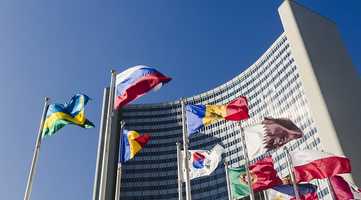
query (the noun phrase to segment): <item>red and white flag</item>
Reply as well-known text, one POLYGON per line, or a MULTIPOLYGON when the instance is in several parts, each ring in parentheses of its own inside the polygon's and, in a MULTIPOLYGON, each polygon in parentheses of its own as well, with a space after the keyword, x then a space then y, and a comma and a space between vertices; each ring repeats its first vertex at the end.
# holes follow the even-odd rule
POLYGON ((314 179, 322 179, 326 178, 331 177, 338 174, 349 173, 351 172, 351 167, 350 160, 347 158, 339 156, 336 156, 332 154, 315 150, 303 150, 301 151, 293 152, 291 155, 293 163, 295 176, 297 182, 308 182, 314 179))
POLYGON ((361 193, 359 189, 355 186, 350 184, 340 176, 334 176, 330 178, 330 180, 336 200, 342 200, 357 199, 361 199, 361 193))

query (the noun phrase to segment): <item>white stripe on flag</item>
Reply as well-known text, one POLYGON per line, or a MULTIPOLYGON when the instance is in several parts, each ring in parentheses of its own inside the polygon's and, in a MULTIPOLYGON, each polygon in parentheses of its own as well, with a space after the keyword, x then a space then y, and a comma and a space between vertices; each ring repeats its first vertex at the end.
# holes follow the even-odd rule
POLYGON ((292 161, 294 166, 299 166, 307 164, 313 161, 329 157, 331 157, 335 156, 329 153, 315 150, 303 150, 301 151, 297 151, 292 153, 292 161))
POLYGON ((129 68, 126 70, 116 75, 116 85, 117 85, 122 82, 128 78, 136 71, 140 69, 143 69, 150 68, 150 67, 143 65, 139 65, 129 68))

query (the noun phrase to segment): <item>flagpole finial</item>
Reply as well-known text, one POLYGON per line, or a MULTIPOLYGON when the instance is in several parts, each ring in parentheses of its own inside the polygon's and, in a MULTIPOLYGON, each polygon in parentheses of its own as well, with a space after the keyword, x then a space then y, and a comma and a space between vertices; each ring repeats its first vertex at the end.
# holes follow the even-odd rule
POLYGON ((113 69, 109 70, 111 71, 111 74, 113 74, 117 72, 113 69))
POLYGON ((51 99, 48 97, 43 98, 46 100, 44 101, 49 101, 51 99))
POLYGON ((186 98, 185 97, 181 97, 180 100, 180 102, 186 103, 186 98))

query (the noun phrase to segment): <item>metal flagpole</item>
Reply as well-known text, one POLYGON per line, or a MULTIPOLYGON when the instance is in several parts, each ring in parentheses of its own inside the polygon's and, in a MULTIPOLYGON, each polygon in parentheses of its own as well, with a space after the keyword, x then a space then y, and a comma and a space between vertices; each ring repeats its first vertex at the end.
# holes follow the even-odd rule
POLYGON ((106 200, 106 193, 108 173, 109 152, 110 140, 111 130, 112 120, 114 113, 114 102, 115 84, 116 74, 115 70, 111 70, 111 79, 109 95, 108 101, 108 105, 107 116, 104 141, 103 156, 101 174, 100 186, 99 195, 99 200, 106 200))
MULTIPOLYGON (((117 168, 117 173, 116 178, 117 178, 116 182, 115 199, 116 200, 120 200, 120 195, 121 181, 122 171, 121 173, 122 165, 122 164, 119 160, 117 168)), ((120 139, 120 143, 119 147, 120 145, 119 151, 123 150, 122 149, 123 141, 123 129, 125 125, 124 121, 121 121, 120 139)), ((119 155, 121 155, 121 152, 119 152, 119 155)))
POLYGON ((246 145, 244 131, 241 125, 241 122, 239 122, 240 131, 241 137, 242 149, 245 160, 245 166, 247 178, 247 182, 250 190, 250 200, 255 200, 254 192, 252 186, 252 182, 251 175, 249 169, 249 163, 248 152, 246 148, 246 145))
POLYGON ((189 174, 189 169, 188 160, 189 156, 188 147, 188 136, 186 124, 186 117, 185 102, 184 98, 181 99, 182 117, 182 121, 183 139, 183 149, 184 153, 183 160, 183 167, 185 170, 185 175, 184 172, 186 183, 185 181, 186 195, 186 200, 191 200, 191 192, 189 174))
POLYGON ((227 189, 228 197, 229 200, 232 200, 232 194, 230 182, 229 178, 228 169, 228 165, 226 161, 225 160, 224 165, 226 176, 227 189))
POLYGON ((102 162, 104 143, 104 138, 106 123, 108 106, 107 101, 108 103, 109 89, 110 88, 104 88, 103 99, 102 112, 100 125, 99 134, 98 144, 97 157, 94 182, 93 191, 93 200, 97 200, 99 197, 99 188, 101 176, 102 166, 102 162))
POLYGON ((263 190, 263 195, 265 200, 268 200, 268 195, 267 190, 263 190))
POLYGON ((120 193, 121 177, 121 164, 120 162, 118 163, 117 174, 116 189, 115 196, 115 200, 119 200, 120 198, 120 193))
POLYGON ((335 193, 332 186, 330 179, 331 178, 327 178, 327 182, 330 192, 332 199, 332 200, 336 200, 335 193))
POLYGON ((29 200, 30 198, 31 193, 32 189, 33 178, 35 174, 36 166, 38 160, 38 156, 40 149, 42 133, 44 123, 46 116, 47 111, 49 104, 49 98, 47 97, 45 97, 44 108, 43 106, 43 111, 38 132, 38 134, 36 142, 32 161, 28 178, 27 183, 26 189, 24 197, 24 200, 29 200))
POLYGON ((285 145, 284 148, 284 150, 286 154, 286 157, 287 165, 291 179, 295 195, 296 199, 296 200, 300 200, 300 198, 298 190, 297 185, 293 171, 293 165, 292 160, 289 153, 288 149, 285 145))
POLYGON ((179 198, 177 199, 181 200, 183 199, 182 188, 182 181, 183 181, 181 162, 182 162, 181 155, 181 147, 179 142, 176 143, 177 149, 177 163, 178 169, 177 167, 178 171, 177 170, 178 174, 178 196, 179 198))

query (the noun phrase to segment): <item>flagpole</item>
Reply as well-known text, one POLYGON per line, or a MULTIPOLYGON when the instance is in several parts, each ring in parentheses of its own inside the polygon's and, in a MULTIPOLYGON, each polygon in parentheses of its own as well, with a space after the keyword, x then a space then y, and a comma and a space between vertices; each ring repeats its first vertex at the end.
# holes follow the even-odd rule
POLYGON ((228 197, 229 200, 232 200, 232 193, 230 183, 228 171, 228 165, 226 161, 225 160, 224 165, 226 176, 227 189, 228 197))
POLYGON ((246 145, 244 131, 241 125, 241 122, 239 122, 240 132, 241 141, 242 145, 242 149, 245 160, 245 166, 247 178, 247 183, 250 190, 250 200, 255 200, 254 192, 252 187, 252 183, 251 176, 249 169, 249 163, 248 152, 246 148, 246 145))
MULTIPOLYGON (((118 162, 117 171, 116 183, 115 196, 115 200, 120 200, 120 190, 121 186, 122 168, 122 164, 119 160, 118 162)), ((121 124, 120 135, 119 153, 119 155, 122 155, 122 152, 120 152, 124 149, 122 149, 123 141, 123 131, 125 124, 124 120, 119 123, 121 124)))
POLYGON ((289 172, 291 179, 293 187, 294 192, 295 194, 296 200, 300 200, 300 198, 297 185, 293 171, 294 168, 293 167, 292 159, 291 159, 288 148, 285 146, 284 145, 284 150, 286 154, 286 161, 289 172))
POLYGON ((332 199, 332 200, 336 200, 335 193, 332 186, 330 179, 331 178, 327 178, 327 182, 330 192, 332 199))
POLYGON ((268 195, 267 190, 263 190, 263 195, 265 200, 268 200, 268 195))
POLYGON ((185 170, 185 177, 186 183, 185 181, 186 195, 186 200, 191 200, 191 192, 189 174, 189 167, 188 160, 189 156, 188 147, 188 136, 186 124, 186 115, 185 104, 185 100, 183 97, 181 100, 182 118, 182 123, 183 141, 183 149, 184 153, 183 158, 183 167, 185 170))
POLYGON ((38 161, 38 155, 40 150, 42 134, 43 127, 46 116, 47 111, 49 104, 49 100, 51 100, 47 97, 45 97, 44 108, 43 106, 43 111, 38 132, 37 140, 36 140, 34 152, 29 174, 27 182, 26 191, 25 190, 24 200, 29 200, 31 195, 33 179, 35 174, 37 161, 38 161))
POLYGON ((118 164, 117 173, 116 190, 115 195, 115 200, 120 200, 120 193, 121 177, 121 165, 123 165, 119 162, 118 164))
POLYGON ((177 163, 178 169, 177 167, 178 177, 178 194, 179 200, 183 200, 182 189, 182 181, 183 181, 182 177, 182 173, 181 162, 182 162, 181 157, 181 147, 179 142, 176 143, 177 149, 177 163))
POLYGON ((110 138, 111 132, 112 120, 114 113, 114 100, 115 88, 116 74, 115 70, 111 70, 111 78, 109 96, 108 101, 108 105, 107 116, 104 141, 103 156, 101 174, 100 186, 99 195, 99 200, 106 200, 106 194, 108 182, 107 177, 108 179, 108 168, 109 156, 110 138))
POLYGON ((102 166, 103 151, 102 151, 104 147, 104 137, 106 124, 107 114, 107 109, 108 103, 107 105, 109 94, 109 87, 105 88, 104 87, 103 98, 102 113, 101 117, 99 133, 98 145, 97 156, 96 166, 95 173, 93 191, 93 200, 97 200, 99 197, 99 188, 101 176, 102 166))

